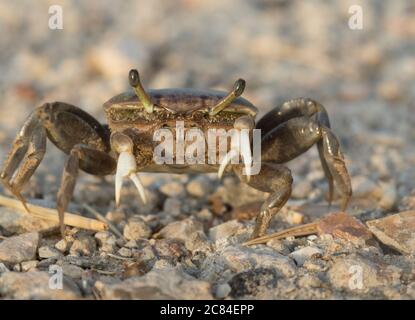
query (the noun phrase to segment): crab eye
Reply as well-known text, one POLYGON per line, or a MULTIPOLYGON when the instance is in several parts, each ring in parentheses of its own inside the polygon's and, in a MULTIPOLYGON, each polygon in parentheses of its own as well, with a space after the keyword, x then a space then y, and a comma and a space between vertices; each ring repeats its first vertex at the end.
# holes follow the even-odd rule
POLYGON ((129 73, 129 82, 132 87, 134 87, 138 85, 140 80, 138 71, 135 69, 131 69, 129 73))
POLYGON ((153 110, 154 105, 151 101, 150 97, 144 89, 140 81, 139 72, 135 69, 131 69, 129 73, 129 82, 131 86, 134 90, 137 96, 143 105, 147 112, 151 113, 153 110))
POLYGON ((243 92, 245 88, 246 83, 244 79, 239 79, 235 82, 233 90, 236 97, 239 97, 243 92))

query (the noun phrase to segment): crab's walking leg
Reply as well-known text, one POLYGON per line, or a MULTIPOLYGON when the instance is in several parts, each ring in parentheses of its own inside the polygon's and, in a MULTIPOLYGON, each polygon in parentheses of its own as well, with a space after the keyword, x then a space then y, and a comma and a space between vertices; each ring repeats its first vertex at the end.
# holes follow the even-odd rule
POLYGON ((27 211, 29 211, 26 205, 26 201, 21 194, 21 191, 32 175, 40 163, 44 156, 46 149, 46 134, 45 130, 41 125, 34 113, 32 113, 26 121, 13 142, 12 149, 7 158, 0 174, 0 177, 4 184, 23 204, 27 211), (19 171, 15 171, 19 166, 19 171))
POLYGON ((108 174, 114 171, 116 164, 114 159, 106 153, 81 144, 79 144, 74 146, 70 153, 69 157, 66 163, 62 176, 60 188, 57 195, 57 208, 59 215, 60 226, 62 235, 65 233, 64 222, 64 213, 72 197, 80 164, 81 162, 84 169, 89 168, 94 171, 108 174))
MULTIPOLYGON (((109 130, 86 112, 72 105, 61 102, 46 103, 35 109, 28 118, 14 141, 12 149, 7 158, 1 171, 0 176, 6 187, 25 204, 24 200, 20 193, 24 186, 33 174, 43 158, 46 148, 46 136, 61 150, 70 156, 64 171, 62 182, 58 197, 58 210, 61 216, 71 197, 78 167, 84 171, 96 175, 107 175, 115 172, 116 162, 109 154, 110 150, 109 130)), ((63 216, 60 221, 63 222, 63 216)))
POLYGON ((251 176, 249 182, 247 181, 246 176, 242 175, 242 166, 235 166, 234 170, 241 180, 247 182, 252 187, 258 190, 271 193, 267 200, 263 204, 256 220, 256 225, 250 239, 253 239, 265 235, 266 231, 273 216, 282 208, 289 198, 291 194, 293 178, 292 180, 291 171, 286 167, 282 165, 268 162, 262 162, 259 174, 251 176))
POLYGON ((343 210, 346 208, 352 193, 350 179, 344 161, 337 138, 330 128, 330 123, 328 115, 324 107, 313 100, 305 98, 300 98, 287 101, 269 112, 258 122, 256 128, 261 129, 261 133, 263 138, 263 160, 268 158, 279 163, 285 162, 291 160, 308 149, 316 142, 323 169, 329 184, 329 204, 331 204, 333 193, 333 187, 335 182, 343 198, 342 205, 343 210))

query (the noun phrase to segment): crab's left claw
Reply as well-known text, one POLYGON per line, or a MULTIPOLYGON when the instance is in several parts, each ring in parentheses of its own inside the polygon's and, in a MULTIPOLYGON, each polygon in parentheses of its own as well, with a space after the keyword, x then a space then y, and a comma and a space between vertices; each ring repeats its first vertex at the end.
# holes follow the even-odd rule
POLYGON ((221 179, 226 168, 233 158, 239 155, 237 150, 233 149, 231 149, 224 157, 222 160, 222 161, 218 170, 218 178, 221 179))
POLYGON ((234 131, 231 138, 231 150, 223 157, 222 161, 218 170, 218 177, 221 178, 228 164, 234 159, 241 155, 245 170, 244 174, 247 178, 247 182, 251 181, 250 180, 251 172, 251 168, 253 161, 251 146, 250 133, 254 126, 254 123, 252 118, 248 116, 242 116, 235 121, 234 127, 234 131))
POLYGON ((120 203, 120 199, 122 186, 123 182, 123 178, 128 177, 132 180, 137 189, 142 200, 144 204, 148 202, 145 195, 145 190, 136 172, 136 164, 135 159, 132 153, 125 151, 120 153, 117 164, 115 183, 115 194, 116 206, 118 207, 120 203))

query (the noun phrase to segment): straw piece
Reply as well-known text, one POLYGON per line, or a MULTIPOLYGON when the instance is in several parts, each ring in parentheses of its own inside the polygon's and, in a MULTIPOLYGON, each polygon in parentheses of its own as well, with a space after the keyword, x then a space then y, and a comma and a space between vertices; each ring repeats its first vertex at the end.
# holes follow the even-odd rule
MULTIPOLYGON (((64 224, 70 226, 85 229, 97 231, 104 231, 108 230, 108 225, 105 223, 94 219, 90 219, 82 216, 69 213, 65 212, 64 220, 64 224)), ((39 218, 56 222, 59 222, 59 219, 57 210, 43 207, 27 203, 31 215, 39 218)), ((18 210, 24 213, 27 213, 23 205, 20 201, 6 197, 0 195, 0 205, 10 208, 18 210)))
POLYGON ((274 239, 283 239, 289 237, 304 236, 318 233, 317 226, 318 223, 314 222, 312 223, 306 224, 298 226, 283 230, 279 232, 268 235, 267 235, 250 240, 244 243, 243 245, 251 245, 267 243, 269 240, 274 239))

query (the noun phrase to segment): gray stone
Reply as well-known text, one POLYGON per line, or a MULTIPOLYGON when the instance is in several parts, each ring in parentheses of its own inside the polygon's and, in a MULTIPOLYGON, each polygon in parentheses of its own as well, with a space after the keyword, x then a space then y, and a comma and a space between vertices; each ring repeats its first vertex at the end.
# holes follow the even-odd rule
POLYGON ((250 296, 257 295, 260 291, 269 290, 273 290, 277 285, 278 281, 280 277, 274 268, 256 268, 256 269, 244 271, 239 273, 232 277, 228 284, 232 287, 231 296, 235 298, 240 298, 246 296, 250 296))
POLYGON ((379 203, 379 205, 382 209, 387 210, 391 210, 395 205, 397 201, 398 195, 396 185, 393 183, 381 183, 380 185, 381 195, 379 203))
POLYGON ((131 249, 130 249, 123 247, 119 249, 118 254, 123 257, 130 257, 132 256, 132 252, 131 249))
POLYGON ((309 246, 297 250, 291 253, 290 255, 295 261, 298 266, 302 266, 306 260, 307 260, 317 255, 321 255, 323 252, 322 250, 314 247, 309 246))
POLYGON ((211 241, 215 242, 223 238, 228 238, 234 235, 236 232, 244 226, 241 223, 236 220, 231 220, 229 221, 221 224, 214 227, 210 228, 209 233, 209 237, 211 241))
POLYGON ((415 211, 407 211, 392 215, 391 215, 381 219, 371 220, 366 223, 370 230, 382 243, 395 249, 404 254, 415 254, 415 211))
POLYGON ((159 237, 169 239, 176 239, 182 241, 185 245, 187 249, 191 251, 206 250, 209 245, 207 238, 203 230, 203 225, 199 222, 191 218, 182 220, 171 223, 159 231, 157 235, 159 237))
POLYGON ((182 202, 180 199, 176 198, 167 198, 164 203, 163 208, 163 210, 166 214, 174 216, 178 216, 181 214, 182 206, 182 202))
POLYGON ((2 263, 0 263, 0 274, 1 274, 5 272, 9 272, 10 270, 2 263))
POLYGON ((72 243, 67 241, 68 240, 62 239, 55 244, 55 248, 61 252, 61 253, 65 253, 69 250, 72 243))
POLYGON ((124 245, 125 247, 130 249, 133 248, 137 248, 138 245, 136 240, 131 240, 127 241, 124 245))
POLYGON ((38 264, 38 261, 36 260, 31 260, 29 261, 25 261, 21 263, 21 271, 26 272, 28 271, 36 268, 38 264))
POLYGON ((81 279, 83 271, 84 270, 80 267, 72 264, 64 263, 62 266, 62 268, 63 274, 71 278, 76 280, 81 279))
POLYGON ((159 189, 162 193, 169 197, 181 197, 185 195, 185 190, 182 183, 176 181, 172 181, 162 185, 159 189))
POLYGON ((30 271, 25 273, 7 272, 0 275, 0 295, 12 299, 26 300, 29 299, 41 299, 64 300, 81 299, 81 292, 75 283, 66 278, 63 279, 63 289, 54 289, 49 287, 51 277, 50 273, 38 271, 30 271))
POLYGON ((88 256, 92 254, 96 249, 96 244, 95 239, 89 236, 85 235, 82 235, 78 237, 78 238, 74 240, 72 245, 70 249, 70 253, 71 255, 82 256, 88 256))
POLYGON ((333 287, 340 290, 346 290, 357 293, 367 293, 374 288, 381 288, 388 284, 391 286, 400 284, 400 279, 402 270, 394 266, 386 264, 380 261, 375 262, 359 255, 352 255, 347 257, 340 257, 335 260, 332 266, 327 272, 328 278, 333 287))
POLYGON ((170 268, 156 268, 142 276, 135 276, 116 284, 104 285, 103 284, 101 294, 104 299, 182 299, 186 300, 191 299, 212 299, 210 283, 204 281, 198 280, 176 269, 170 268))
POLYGON ((206 197, 210 195, 212 191, 213 188, 212 183, 207 177, 203 176, 199 176, 192 180, 186 185, 186 189, 189 194, 195 197, 200 198, 206 197))
POLYGON ((111 233, 107 231, 101 231, 103 232, 98 232, 94 235, 97 240, 101 251, 109 253, 113 253, 116 249, 117 245, 117 238, 111 233))
POLYGON ((218 299, 223 299, 227 297, 230 293, 232 289, 228 283, 225 283, 218 285, 215 291, 215 297, 218 299))
POLYGON ((202 266, 201 279, 205 279, 211 281, 217 281, 221 280, 226 281, 233 275, 240 272, 258 268, 274 268, 280 274, 286 277, 292 277, 296 272, 296 268, 291 259, 280 254, 271 248, 259 245, 250 247, 240 246, 228 246, 221 250, 216 250, 213 254, 208 256, 203 262, 202 266))
POLYGON ((144 220, 137 216, 133 217, 128 222, 124 228, 124 233, 123 231, 124 237, 128 240, 137 240, 145 238, 149 238, 151 234, 151 230, 144 220))
POLYGON ((288 246, 286 246, 282 240, 274 238, 267 242, 267 246, 271 247, 272 248, 281 254, 286 255, 290 254, 290 250, 288 246))
POLYGON ((49 246, 43 246, 38 249, 38 253, 39 257, 43 259, 54 258, 58 258, 61 254, 58 250, 49 246))
POLYGON ((0 243, 0 261, 5 263, 14 264, 19 263, 23 261, 32 260, 36 257, 36 254, 39 243, 40 238, 38 232, 31 232, 33 233, 28 233, 17 236, 11 237, 5 240, 0 243))
POLYGON ((2 207, 0 215, 0 229, 2 228, 13 234, 20 234, 24 233, 35 232, 52 228, 57 226, 57 223, 48 220, 42 219, 37 218, 31 215, 14 210, 2 207))
POLYGON ((316 276, 312 274, 306 274, 298 279, 297 282, 298 286, 301 288, 320 288, 322 285, 322 281, 316 276))

